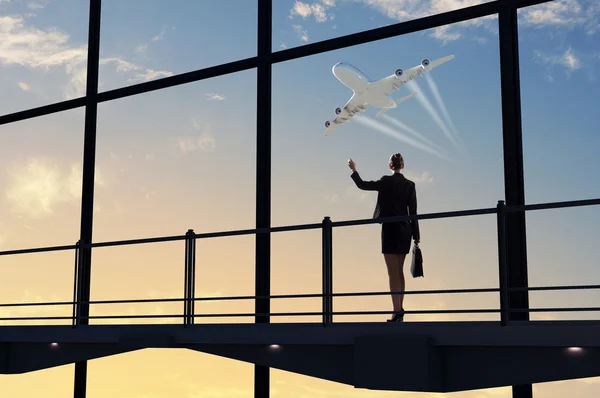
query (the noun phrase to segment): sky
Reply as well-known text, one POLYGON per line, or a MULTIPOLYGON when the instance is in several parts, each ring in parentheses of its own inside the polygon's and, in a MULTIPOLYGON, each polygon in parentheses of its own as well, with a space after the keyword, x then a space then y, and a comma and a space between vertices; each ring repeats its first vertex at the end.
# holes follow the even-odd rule
MULTIPOLYGON (((370 218, 377 194, 356 189, 346 162, 352 156, 363 179, 377 179, 387 173, 388 156, 400 151, 405 159, 405 175, 416 183, 419 213, 493 207, 504 195, 499 54, 497 17, 483 18, 273 65, 272 152, 272 225, 320 222, 325 215, 337 220, 370 218), (455 58, 392 96, 420 93, 379 119, 374 108, 325 137, 324 124, 350 97, 351 91, 335 79, 330 68, 339 61, 349 62, 374 80, 419 64, 423 58, 435 59, 455 54, 455 58), (458 137, 465 149, 461 152, 448 137, 458 137)), ((161 236, 251 228, 255 227, 256 70, 247 71, 100 104, 98 114, 94 223, 94 241, 161 236)), ((600 76, 600 7, 594 0, 556 0, 519 10, 519 48, 526 203, 600 198, 598 83, 600 76)), ((255 2, 226 0, 165 2, 104 0, 102 12, 99 91, 105 91, 257 55, 257 11, 255 2)), ((79 235, 84 108, 0 126, 0 250, 76 243, 79 235)), ((88 2, 71 0, 0 0, 0 115, 78 97, 85 94, 88 21, 88 2)), ((253 367, 249 364, 182 350, 144 350, 89 362, 88 397, 253 397, 253 367)), ((320 0, 310 1, 276 0, 273 6, 273 52, 479 3, 475 0, 320 0)), ((425 279, 407 278, 408 290, 498 287, 495 215, 421 221, 421 245, 424 255, 425 279)), ((526 216, 530 286, 597 283, 600 278, 595 252, 600 214, 596 207, 535 211, 526 216)), ((94 249, 91 300, 183 296, 183 241, 139 246, 94 249)), ((2 257, 0 302, 72 300, 73 252, 58 252, 2 257)), ((197 296, 254 295, 254 236, 202 240, 197 243, 197 296)), ((379 225, 334 229, 334 292, 384 291, 388 288, 384 262, 379 250, 379 225)), ((320 230, 273 234, 272 239, 272 294, 321 292, 320 230)), ((437 394, 368 391, 272 369, 272 397, 433 397, 437 394)), ((53 398, 72 394, 73 364, 22 375, 0 375, 0 396, 28 397, 38 394, 53 398)), ((407 296, 404 308, 412 310, 498 308, 497 294, 407 296)), ((531 307, 594 306, 600 296, 595 291, 531 293, 531 307)), ((599 378, 534 385, 535 396, 558 397, 573 393, 582 398, 599 395, 599 378)), ((92 306, 92 314, 181 314, 182 305, 154 304, 92 306)), ((341 298, 334 300, 334 311, 391 310, 388 296, 369 298, 341 298)), ((253 312, 253 302, 197 303, 196 312, 253 312)), ((319 300, 272 301, 273 312, 320 311, 319 300)), ((429 315, 406 315, 406 321, 495 320, 497 315, 429 315)), ((71 308, 0 309, 3 316, 71 315, 71 308)), ((510 387, 450 394, 458 398, 510 396, 510 387)), ((531 319, 598 319, 591 313, 535 313, 531 319)), ((273 317, 271 322, 316 322, 319 317, 273 317)), ((383 321, 385 316, 335 317, 340 321, 383 321)), ((196 322, 252 322, 253 318, 202 319, 196 322)))

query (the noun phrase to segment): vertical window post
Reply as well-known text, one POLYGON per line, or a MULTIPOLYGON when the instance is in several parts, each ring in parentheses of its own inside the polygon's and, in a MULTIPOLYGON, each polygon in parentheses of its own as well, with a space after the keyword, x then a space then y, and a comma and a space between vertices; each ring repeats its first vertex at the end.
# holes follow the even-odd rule
POLYGON ((497 222, 498 244, 499 270, 499 280, 500 302, 501 324, 503 326, 507 325, 508 319, 508 294, 507 290, 508 286, 508 281, 507 279, 508 275, 506 253, 506 206, 504 200, 499 200, 497 206, 497 222))
POLYGON ((333 321, 333 299, 332 295, 333 291, 332 280, 332 273, 333 269, 332 260, 332 223, 330 217, 326 216, 322 222, 322 253, 323 257, 322 266, 322 275, 323 290, 322 288, 323 322, 324 326, 331 324, 333 321))
POLYGON ((184 325, 190 325, 194 324, 194 319, 195 289, 196 243, 195 234, 193 229, 189 229, 186 234, 185 245, 185 269, 184 292, 184 325))
MULTIPOLYGON (((81 243, 77 290, 78 304, 76 323, 85 325, 89 324, 89 305, 90 297, 92 248, 86 245, 92 244, 94 200, 96 141, 98 94, 98 86, 101 16, 101 0, 90 0, 88 35, 88 39, 85 118, 84 135, 83 163, 80 237, 81 243)), ((87 389, 87 361, 75 362, 74 381, 74 398, 85 398, 87 389)))
MULTIPOLYGON (((271 228, 271 141, 272 75, 272 6, 273 0, 257 0, 257 56, 258 60, 257 73, 257 81, 256 156, 256 229, 271 228)), ((255 254, 255 295, 262 297, 255 300, 255 323, 270 323, 270 294, 271 264, 270 260, 271 252, 271 232, 256 233, 255 254)), ((270 368, 262 365, 254 365, 254 398, 270 398, 270 368)))
POLYGON ((81 246, 81 240, 77 240, 75 251, 74 272, 73 300, 72 327, 74 328, 78 322, 79 314, 79 302, 78 293, 79 279, 78 281, 79 275, 79 269, 81 261, 80 257, 81 255, 80 244, 81 246))

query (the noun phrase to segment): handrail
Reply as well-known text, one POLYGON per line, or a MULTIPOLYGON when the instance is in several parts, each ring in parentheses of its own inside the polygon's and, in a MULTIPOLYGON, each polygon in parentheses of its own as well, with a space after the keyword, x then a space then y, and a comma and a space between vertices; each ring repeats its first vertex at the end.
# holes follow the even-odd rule
MULTIPOLYGON (((192 314, 188 317, 197 318, 249 317, 262 316, 323 316, 323 311, 313 311, 311 312, 289 312, 267 313, 256 313, 252 312, 242 313, 222 313, 192 314)), ((484 308, 482 309, 453 309, 419 310, 405 310, 406 314, 414 315, 437 314, 473 314, 500 313, 502 309, 492 308, 484 308)), ((129 314, 127 315, 98 315, 80 316, 81 319, 156 319, 181 318, 182 314, 129 314)), ((522 313, 523 312, 533 312, 537 313, 550 312, 600 312, 600 307, 578 307, 574 308, 552 307, 546 307, 544 308, 509 309, 508 312, 522 313)), ((23 321, 46 320, 72 320, 71 316, 37 316, 35 317, 1 317, 0 321, 23 321)), ((379 310, 377 311, 340 311, 329 313, 332 315, 344 316, 353 315, 388 315, 394 312, 390 310, 379 310)))
MULTIPOLYGON (((230 301, 264 299, 294 299, 321 298, 326 294, 322 293, 301 293, 299 294, 283 294, 264 296, 247 295, 241 296, 217 296, 197 297, 190 299, 183 297, 170 298, 124 299, 101 300, 79 301, 32 302, 22 303, 0 303, 0 308, 13 307, 59 306, 73 305, 77 303, 93 305, 118 304, 153 303, 185 302, 187 300, 199 301, 203 302, 212 301, 230 301)), ((408 295, 453 294, 486 293, 494 293, 499 292, 499 288, 463 288, 459 289, 408 290, 402 292, 398 291, 394 292, 386 291, 351 292, 331 293, 331 297, 352 297, 373 296, 401 294, 408 295)), ((543 291, 566 290, 587 290, 600 289, 600 284, 596 285, 568 285, 552 286, 520 287, 508 288, 508 292, 519 291, 543 291)))
POLYGON ((560 286, 548 286, 517 288, 508 286, 508 274, 506 255, 506 212, 523 212, 537 210, 600 205, 600 198, 583 200, 543 203, 519 206, 506 206, 503 200, 498 201, 497 207, 432 213, 394 217, 385 217, 334 222, 326 216, 321 223, 293 225, 268 228, 250 229, 196 234, 191 228, 185 235, 104 242, 85 244, 79 240, 75 245, 4 251, 0 255, 32 253, 75 249, 74 293, 72 302, 20 303, 0 304, 0 308, 46 306, 73 305, 73 312, 71 316, 55 317, 34 317, 0 318, 0 321, 13 320, 43 320, 71 319, 74 327, 78 326, 77 319, 153 318, 183 317, 185 326, 194 324, 194 320, 199 317, 250 316, 282 316, 321 315, 323 326, 333 324, 333 315, 388 314, 392 311, 369 311, 337 312, 333 311, 333 297, 339 297, 408 294, 487 293, 500 292, 500 309, 435 310, 406 311, 407 314, 458 313, 501 313, 501 325, 508 325, 509 313, 521 312, 596 311, 600 309, 595 307, 571 308, 537 308, 513 309, 509 308, 508 297, 509 292, 524 291, 600 289, 600 285, 560 286), (483 215, 496 214, 498 240, 499 288, 455 289, 396 292, 355 292, 333 293, 332 228, 339 227, 373 224, 377 223, 483 215), (195 280, 196 256, 195 243, 197 239, 265 233, 304 230, 321 228, 323 257, 322 268, 323 285, 321 293, 259 296, 195 297, 195 280), (185 267, 184 298, 111 300, 88 301, 78 300, 78 278, 80 263, 80 257, 83 248, 106 247, 157 242, 175 241, 185 239, 185 267), (277 298, 320 298, 322 302, 322 312, 259 314, 255 313, 235 314, 195 314, 194 305, 196 301, 252 300, 277 298), (129 315, 83 316, 80 310, 82 305, 160 302, 184 302, 184 314, 170 315, 129 315))
MULTIPOLYGON (((373 224, 385 222, 395 222, 417 220, 460 217, 478 215, 497 214, 497 207, 476 209, 419 214, 415 215, 348 220, 344 221, 332 221, 332 228, 373 224)), ((193 234, 193 239, 206 239, 210 238, 268 233, 287 232, 322 228, 322 223, 312 223, 308 224, 299 224, 266 228, 258 228, 193 234)), ((515 212, 564 208, 600 205, 600 198, 594 199, 543 203, 517 206, 505 206, 505 212, 515 212)), ((81 243, 80 248, 93 248, 164 242, 185 240, 188 235, 174 235, 170 236, 99 242, 89 244, 81 243)), ((56 251, 75 250, 78 245, 62 245, 37 248, 0 251, 0 256, 56 251)))

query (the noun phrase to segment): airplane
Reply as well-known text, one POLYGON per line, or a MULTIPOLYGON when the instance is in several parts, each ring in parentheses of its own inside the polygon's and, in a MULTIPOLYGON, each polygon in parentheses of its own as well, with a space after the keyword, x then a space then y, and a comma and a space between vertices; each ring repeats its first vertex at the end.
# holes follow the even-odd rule
POLYGON ((399 68, 391 75, 376 81, 372 81, 363 73, 352 65, 346 62, 339 62, 333 66, 332 73, 344 85, 352 89, 353 93, 351 97, 343 108, 335 108, 336 117, 333 122, 325 121, 325 137, 342 124, 350 120, 353 116, 362 112, 369 106, 382 108, 376 116, 377 117, 394 108, 400 103, 413 97, 416 93, 394 100, 389 95, 408 82, 417 78, 436 67, 453 59, 455 55, 450 55, 433 61, 424 58, 420 64, 405 71, 399 68))

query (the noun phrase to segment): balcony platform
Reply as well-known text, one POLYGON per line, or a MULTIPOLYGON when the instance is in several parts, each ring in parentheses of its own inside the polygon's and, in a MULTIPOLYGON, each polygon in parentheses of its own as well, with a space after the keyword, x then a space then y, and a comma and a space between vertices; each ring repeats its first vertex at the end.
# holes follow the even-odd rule
POLYGON ((346 384, 365 389, 431 392, 450 392, 600 376, 600 321, 533 321, 501 326, 499 322, 461 322, 350 323, 336 323, 326 326, 319 323, 223 324, 168 325, 164 324, 140 325, 36 326, 0 326, 0 374, 17 374, 149 348, 184 348, 346 384))

